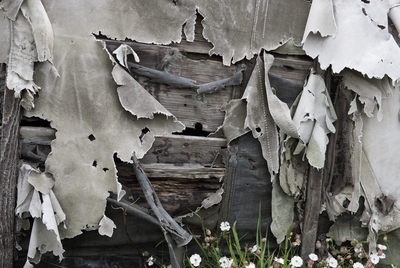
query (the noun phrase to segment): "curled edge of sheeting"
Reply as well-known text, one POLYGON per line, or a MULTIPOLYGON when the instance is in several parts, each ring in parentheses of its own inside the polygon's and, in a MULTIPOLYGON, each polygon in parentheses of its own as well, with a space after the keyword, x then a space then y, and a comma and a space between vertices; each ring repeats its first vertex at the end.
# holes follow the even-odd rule
POLYGON ((186 126, 182 123, 161 104, 146 90, 123 68, 120 66, 127 68, 127 55, 132 54, 137 62, 141 61, 135 51, 130 47, 124 44, 121 45, 111 53, 107 49, 104 41, 100 41, 103 45, 104 50, 107 52, 111 61, 114 66, 112 72, 112 76, 115 82, 118 86, 117 90, 120 102, 124 109, 133 115, 138 119, 143 118, 153 119, 156 114, 160 114, 167 117, 172 117, 174 121, 181 125, 178 131, 182 131, 186 126), (135 104, 139 99, 145 102, 141 105, 139 110, 135 104), (111 54, 115 54, 119 62, 118 63, 111 54))
POLYGON ((25 219, 30 216, 34 218, 28 250, 27 261, 24 267, 32 267, 31 263, 38 263, 42 254, 51 251, 54 255, 58 256, 60 261, 62 260, 64 251, 59 232, 59 228, 66 228, 65 224, 66 216, 52 189, 54 185, 54 181, 50 174, 41 172, 34 168, 29 164, 23 163, 20 168, 17 187, 17 203, 15 211, 16 215, 21 219, 25 219))
POLYGON ((334 37, 336 33, 337 29, 334 13, 332 0, 314 0, 312 3, 306 25, 303 37, 302 43, 304 43, 310 34, 315 34, 319 33, 321 37, 325 37, 330 36, 334 37))
MULTIPOLYGON (((346 68, 353 69, 362 73, 370 78, 382 78, 386 75, 390 77, 393 81, 400 79, 400 72, 397 67, 400 63, 400 49, 389 32, 389 28, 387 24, 387 17, 390 16, 393 21, 397 21, 396 27, 399 28, 400 13, 398 9, 399 0, 387 1, 372 1, 365 4, 361 1, 329 0, 329 4, 333 6, 333 14, 322 17, 319 12, 327 12, 330 8, 317 12, 321 7, 323 3, 328 4, 327 0, 319 0, 312 3, 312 10, 317 11, 311 13, 308 19, 310 23, 304 34, 303 43, 303 48, 307 54, 313 58, 318 58, 321 68, 326 69, 331 65, 333 73, 339 73, 346 68), (325 29, 327 21, 336 21, 336 33, 332 35, 321 36, 314 32, 319 29, 325 29), (379 24, 383 21, 383 25, 379 24)), ((333 31, 326 31, 325 33, 333 33, 333 31)))
MULTIPOLYGON (((19 98, 22 97, 21 106, 27 110, 34 108, 34 95, 41 89, 35 83, 33 79, 34 67, 34 62, 42 62, 47 61, 52 65, 54 36, 52 27, 46 11, 40 0, 26 0, 20 3, 15 15, 10 20, 11 44, 8 59, 8 64, 6 82, 7 87, 15 92, 15 97, 19 98)), ((51 71, 57 73, 57 70, 52 66, 51 71)))

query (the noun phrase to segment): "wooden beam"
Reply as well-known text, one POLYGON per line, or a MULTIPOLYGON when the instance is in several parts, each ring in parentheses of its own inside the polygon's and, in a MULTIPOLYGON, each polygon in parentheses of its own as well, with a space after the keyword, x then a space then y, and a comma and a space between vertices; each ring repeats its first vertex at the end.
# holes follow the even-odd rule
POLYGON ((19 165, 19 131, 21 111, 20 110, 20 98, 16 99, 14 96, 14 91, 5 88, 3 101, 1 138, 0 145, 0 219, 0 267, 13 267, 14 245, 15 234, 14 231, 14 222, 15 216, 14 212, 16 199, 16 188, 19 165))
POLYGON ((323 169, 319 170, 312 167, 310 167, 306 193, 306 198, 304 218, 302 233, 302 241, 301 254, 304 260, 306 259, 310 253, 314 253, 315 249, 315 244, 317 236, 318 224, 319 220, 319 216, 321 208, 322 191, 323 179, 323 169))

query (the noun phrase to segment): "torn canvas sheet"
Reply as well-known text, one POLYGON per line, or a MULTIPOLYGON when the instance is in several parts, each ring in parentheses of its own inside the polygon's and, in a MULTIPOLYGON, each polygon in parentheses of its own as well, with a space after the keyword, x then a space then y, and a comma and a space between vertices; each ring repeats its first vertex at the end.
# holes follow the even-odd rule
POLYGON ((213 135, 217 135, 218 133, 222 131, 224 137, 226 137, 228 145, 235 139, 245 134, 250 131, 249 129, 244 126, 244 121, 245 123, 247 105, 245 101, 241 99, 231 99, 221 110, 225 111, 225 116, 223 124, 217 129, 213 135))
POLYGON ((18 13, 22 4, 24 0, 3 0, 0 4, 0 10, 1 8, 4 12, 4 13, 10 20, 15 21, 18 13))
MULTIPOLYGON (((15 91, 15 97, 22 97, 21 106, 28 110, 34 107, 33 98, 40 88, 33 82, 34 63, 38 61, 52 61, 53 45, 53 32, 52 27, 46 12, 40 0, 27 0, 22 3, 20 10, 17 14, 14 21, 9 21, 10 27, 9 31, 11 34, 11 43, 9 51, 7 74, 6 84, 8 88, 15 91)), ((52 71, 57 72, 54 68, 52 71)))
POLYGON ((48 60, 50 62, 52 62, 53 50, 53 42, 54 40, 52 26, 43 5, 40 0, 25 0, 22 5, 21 8, 22 13, 31 26, 32 32, 34 39, 35 46, 37 51, 37 60, 41 62, 48 60))
POLYGON ((10 48, 11 30, 10 32, 11 23, 10 21, 3 12, 0 12, 0 36, 2 36, 2 44, 0 47, 0 63, 7 63, 8 61, 9 56, 10 48))
POLYGON ((268 168, 271 175, 271 180, 274 180, 275 175, 279 172, 279 139, 277 127, 269 109, 266 92, 266 86, 269 86, 269 82, 266 84, 267 77, 264 75, 268 74, 269 69, 272 65, 272 61, 265 63, 265 68, 262 58, 257 56, 257 61, 242 97, 247 103, 247 114, 245 120, 244 127, 251 129, 254 138, 258 139, 261 145, 263 157, 267 162, 268 168))
POLYGON ((310 4, 302 0, 256 0, 252 1, 230 0, 214 1, 197 2, 199 13, 205 18, 202 22, 204 27, 203 34, 206 39, 212 43, 214 47, 210 50, 210 54, 222 55, 224 65, 229 65, 238 61, 244 58, 251 59, 255 54, 259 54, 262 49, 273 50, 288 42, 293 41, 293 43, 299 45, 304 31, 310 6, 310 4))
MULTIPOLYGON (((381 121, 383 116, 382 107, 382 96, 388 96, 392 87, 390 79, 386 76, 382 79, 369 79, 364 77, 357 72, 348 70, 346 70, 340 73, 343 77, 342 82, 344 86, 350 90, 354 91, 357 95, 356 99, 358 99, 364 106, 363 113, 369 117, 377 117, 378 121, 381 121)), ((355 104, 353 104, 353 109, 356 109, 355 104)), ((352 113, 351 109, 348 113, 352 113)))
POLYGON ((140 60, 138 56, 134 50, 129 46, 125 44, 123 44, 113 51, 113 54, 117 56, 116 57, 118 61, 123 67, 128 68, 128 63, 127 59, 128 55, 133 55, 136 62, 140 62, 140 60))
POLYGON ((370 213, 371 218, 369 222, 370 233, 369 238, 370 242, 375 242, 378 231, 383 231, 387 232, 400 227, 400 219, 399 215, 400 205, 400 182, 392 178, 397 178, 400 171, 400 167, 398 164, 398 149, 395 145, 400 143, 400 123, 399 119, 400 105, 400 89, 397 87, 393 89, 387 88, 388 95, 382 96, 383 117, 380 122, 376 117, 372 118, 363 115, 364 128, 362 140, 364 153, 362 165, 361 183, 365 194, 367 204, 371 209, 370 213), (391 199, 392 205, 388 204, 391 199))
POLYGON ((309 56, 314 58, 318 57, 322 69, 326 69, 331 65, 334 73, 338 73, 345 68, 354 69, 371 78, 382 78, 386 75, 394 81, 400 78, 400 70, 396 67, 400 65, 400 49, 389 32, 387 24, 389 10, 400 3, 399 1, 368 1, 368 3, 356 0, 319 0, 312 3, 313 7, 309 15, 307 27, 304 36, 304 43, 303 48, 309 56), (334 32, 334 22, 336 22, 336 32, 334 32), (333 3, 333 14, 330 10, 333 3), (321 16, 321 14, 326 14, 326 16, 321 16))
POLYGON ((294 123, 297 127, 300 139, 303 143, 307 145, 305 152, 307 158, 310 165, 319 169, 323 167, 325 162, 325 157, 326 147, 329 141, 327 134, 336 132, 333 123, 337 118, 337 117, 324 81, 322 77, 312 71, 306 83, 302 92, 298 103, 295 108, 293 119, 294 123))
POLYGON ((294 217, 294 203, 295 201, 293 197, 289 196, 284 192, 282 190, 278 182, 276 180, 272 182, 272 197, 271 202, 272 218, 272 222, 270 227, 272 232, 276 238, 278 244, 283 242, 290 227, 293 223, 294 217))
POLYGON ((141 35, 149 42, 166 43, 172 41, 175 36, 171 33, 178 32, 180 41, 181 16, 174 17, 178 11, 171 2, 171 7, 176 13, 163 13, 159 7, 160 2, 146 2, 143 7, 138 2, 126 1, 100 2, 82 1, 75 5, 70 2, 61 2, 43 1, 54 30, 54 54, 53 63, 59 72, 59 76, 49 71, 52 67, 47 62, 39 63, 35 75, 36 82, 44 89, 37 101, 37 107, 26 115, 36 116, 50 121, 52 127, 57 130, 56 138, 52 143, 52 151, 46 162, 46 171, 52 174, 55 180, 53 190, 66 214, 66 229, 60 230, 60 238, 77 236, 84 230, 98 229, 104 214, 106 199, 110 191, 122 196, 121 185, 117 182, 115 164, 113 158, 114 154, 124 161, 129 162, 133 151, 140 159, 150 147, 156 135, 164 135, 183 130, 184 126, 171 115, 163 110, 156 100, 141 87, 135 87, 132 80, 127 79, 122 69, 113 73, 125 78, 123 88, 128 91, 133 92, 142 98, 140 102, 127 102, 122 105, 118 97, 117 87, 111 74, 113 66, 101 43, 97 42, 91 33, 101 31, 112 36, 134 38, 141 35), (144 25, 157 28, 160 23, 144 23, 138 14, 145 14, 146 8, 154 11, 154 15, 176 23, 166 30, 143 29, 144 25), (125 109, 134 112, 143 110, 143 103, 149 104, 146 115, 127 113, 125 109), (147 128, 149 131, 143 136, 142 130, 147 128), (134 16, 130 13, 132 10, 139 13, 134 16), (119 24, 114 23, 117 16, 119 24), (142 27, 135 27, 139 22, 142 27), (146 117, 139 119, 138 115, 146 117))
POLYGON ((55 255, 62 259, 64 250, 62 246, 59 232, 59 228, 65 228, 64 224, 66 217, 62 208, 53 192, 54 180, 48 173, 43 173, 35 169, 28 164, 22 164, 19 174, 18 183, 18 192, 16 209, 16 213, 20 218, 24 219, 30 216, 34 218, 28 252, 28 259, 25 267, 29 267, 29 261, 36 263, 40 261, 40 255, 50 251, 55 255))

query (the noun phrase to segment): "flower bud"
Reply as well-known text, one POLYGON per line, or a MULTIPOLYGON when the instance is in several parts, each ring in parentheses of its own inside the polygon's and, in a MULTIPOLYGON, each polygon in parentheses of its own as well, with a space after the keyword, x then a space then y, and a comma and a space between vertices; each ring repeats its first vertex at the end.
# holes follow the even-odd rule
POLYGON ((320 249, 322 245, 320 241, 318 241, 320 240, 316 241, 316 246, 315 244, 316 249, 320 249))
POLYGON ((384 235, 383 240, 383 241, 387 241, 388 240, 387 235, 384 235))
POLYGON ((264 243, 266 243, 267 240, 264 236, 264 239, 263 237, 261 241, 264 243))
POLYGON ((205 242, 208 242, 206 243, 210 242, 210 237, 206 236, 208 237, 205 237, 205 242))
POLYGON ((206 229, 206 235, 209 236, 211 235, 211 231, 208 229, 206 229))
POLYGON ((257 248, 256 254, 259 255, 261 254, 261 251, 258 249, 257 248))

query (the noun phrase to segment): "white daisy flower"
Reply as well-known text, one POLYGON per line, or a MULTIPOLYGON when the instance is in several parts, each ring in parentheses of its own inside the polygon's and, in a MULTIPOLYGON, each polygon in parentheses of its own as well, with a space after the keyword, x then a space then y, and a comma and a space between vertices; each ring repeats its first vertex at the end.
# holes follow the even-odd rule
POLYGON ((224 256, 225 257, 221 257, 219 260, 219 261, 221 268, 230 268, 232 266, 233 262, 233 260, 228 258, 224 256))
POLYGON ((292 257, 292 258, 290 262, 290 265, 296 267, 301 267, 303 264, 303 259, 302 261, 301 257, 297 256, 296 256, 292 257))
POLYGON ((221 222, 220 226, 220 230, 223 231, 228 231, 230 230, 230 226, 229 222, 225 221, 226 222, 221 222))
POLYGON ((259 246, 255 245, 251 248, 251 253, 255 253, 257 251, 258 247, 259 246))
POLYGON ((339 265, 338 264, 337 260, 333 257, 328 257, 327 260, 328 265, 333 268, 335 268, 339 265))
POLYGON ((313 253, 309 254, 309 256, 310 260, 315 261, 319 260, 318 259, 318 256, 316 254, 313 253))
POLYGON ((190 262, 194 267, 198 267, 200 264, 202 259, 201 259, 200 255, 196 254, 193 254, 190 258, 190 262))
POLYGON ((245 266, 245 268, 256 268, 255 264, 252 262, 251 263, 245 266))
POLYGON ((284 263, 284 259, 283 258, 279 258, 275 257, 274 260, 274 261, 283 265, 284 263))
POLYGON ((357 253, 355 254, 362 253, 362 248, 354 248, 354 252, 357 253))
POLYGON ((387 247, 385 245, 379 244, 378 243, 377 247, 382 250, 387 250, 387 247))
POLYGON ((353 265, 353 268, 364 268, 363 264, 359 262, 355 262, 353 265))
POLYGON ((379 257, 376 253, 370 255, 370 260, 374 265, 379 263, 380 258, 379 257))
POLYGON ((154 257, 152 256, 148 258, 147 262, 148 266, 152 266, 154 263, 154 257))

